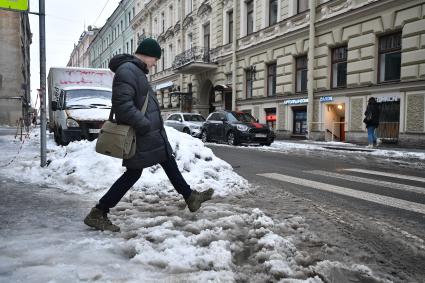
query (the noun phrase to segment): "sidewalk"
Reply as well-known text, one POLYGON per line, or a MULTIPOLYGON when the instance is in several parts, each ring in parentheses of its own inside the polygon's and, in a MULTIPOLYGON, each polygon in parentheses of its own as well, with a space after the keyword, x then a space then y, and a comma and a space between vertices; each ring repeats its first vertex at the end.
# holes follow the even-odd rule
POLYGON ((372 149, 368 148, 366 144, 358 144, 342 142, 332 141, 326 142, 328 141, 297 140, 299 139, 276 139, 275 141, 291 143, 299 144, 312 145, 316 145, 328 149, 342 150, 351 151, 356 151, 373 152, 379 150, 386 150, 402 152, 410 152, 421 153, 425 154, 425 148, 418 148, 402 147, 395 144, 390 144, 382 143, 378 146, 372 149))

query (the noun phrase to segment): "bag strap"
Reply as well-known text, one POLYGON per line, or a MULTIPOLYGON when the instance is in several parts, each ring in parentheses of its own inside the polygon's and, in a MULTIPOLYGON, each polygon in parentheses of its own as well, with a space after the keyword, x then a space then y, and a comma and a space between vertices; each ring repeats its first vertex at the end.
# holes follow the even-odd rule
MULTIPOLYGON (((145 115, 147 109, 149 98, 149 92, 148 92, 144 103, 141 110, 143 116, 144 115, 145 115)), ((113 114, 114 114, 112 106, 111 107, 109 118, 109 121, 113 122, 113 114)))

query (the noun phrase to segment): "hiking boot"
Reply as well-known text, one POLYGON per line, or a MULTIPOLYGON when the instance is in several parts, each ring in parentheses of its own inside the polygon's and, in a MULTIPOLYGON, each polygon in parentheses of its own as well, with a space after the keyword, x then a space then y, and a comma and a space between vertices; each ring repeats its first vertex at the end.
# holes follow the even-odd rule
POLYGON ((208 200, 210 200, 214 192, 213 188, 209 188, 208 190, 201 192, 195 191, 194 189, 191 194, 185 201, 190 211, 193 212, 197 211, 200 208, 202 203, 208 200))
POLYGON ((84 223, 89 226, 95 228, 96 230, 118 232, 120 231, 120 228, 112 223, 108 218, 106 213, 99 209, 95 207, 94 206, 84 220, 84 223))

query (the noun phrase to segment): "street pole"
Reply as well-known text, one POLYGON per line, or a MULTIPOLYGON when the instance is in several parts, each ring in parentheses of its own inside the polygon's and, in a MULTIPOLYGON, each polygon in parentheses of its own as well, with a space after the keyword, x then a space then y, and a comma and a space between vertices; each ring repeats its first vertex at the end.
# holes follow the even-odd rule
POLYGON ((314 57, 315 51, 314 53, 315 43, 314 45, 315 39, 315 26, 316 0, 309 0, 310 15, 309 36, 308 64, 308 78, 307 82, 308 86, 307 85, 308 94, 307 117, 307 139, 311 139, 312 137, 313 120, 314 106, 314 57))
POLYGON ((45 168, 46 164, 46 125, 47 121, 46 116, 46 61, 45 38, 45 0, 39 0, 39 33, 40 55, 40 119, 41 123, 40 130, 40 144, 41 162, 40 166, 45 168))

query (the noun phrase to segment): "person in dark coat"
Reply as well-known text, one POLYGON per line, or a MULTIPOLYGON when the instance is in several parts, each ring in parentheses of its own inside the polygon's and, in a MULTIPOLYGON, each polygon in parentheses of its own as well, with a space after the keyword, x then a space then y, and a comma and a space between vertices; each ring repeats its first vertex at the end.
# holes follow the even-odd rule
POLYGON ((368 147, 371 148, 376 146, 377 144, 377 140, 375 132, 376 128, 378 128, 379 124, 379 106, 374 97, 370 97, 372 98, 369 98, 367 108, 365 112, 365 117, 363 121, 366 125, 367 130, 368 134, 368 147))
POLYGON ((112 106, 117 124, 124 124, 132 126, 136 133, 136 154, 129 159, 124 159, 122 165, 127 168, 124 173, 111 187, 90 212, 84 220, 85 224, 98 230, 107 230, 117 232, 121 229, 112 223, 107 216, 111 207, 115 207, 128 190, 134 185, 141 176, 143 169, 159 163, 164 170, 177 192, 183 196, 191 212, 197 211, 203 202, 211 199, 214 192, 211 188, 202 192, 192 190, 183 177, 172 154, 172 150, 167 137, 160 111, 160 107, 155 94, 148 81, 147 75, 150 68, 154 67, 161 56, 161 49, 158 43, 153 39, 147 38, 140 43, 134 55, 124 54, 117 55, 110 60, 109 67, 115 74, 112 89, 112 106), (142 114, 141 109, 145 99, 149 99, 145 115, 142 114))

